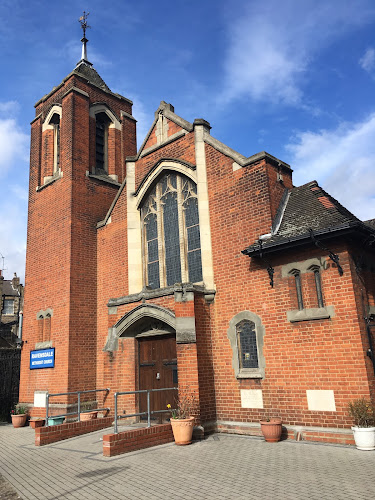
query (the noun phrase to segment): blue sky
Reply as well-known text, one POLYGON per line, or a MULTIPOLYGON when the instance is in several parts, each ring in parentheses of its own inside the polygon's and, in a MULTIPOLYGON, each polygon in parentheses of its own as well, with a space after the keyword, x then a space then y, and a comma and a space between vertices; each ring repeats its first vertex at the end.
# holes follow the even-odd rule
POLYGON ((294 170, 294 184, 299 185, 314 179, 363 221, 375 217, 375 4, 372 0, 205 0, 175 1, 127 0, 66 2, 0 0, 1 79, 0 84, 0 252, 5 258, 5 277, 10 278, 15 271, 23 278, 26 241, 29 140, 30 121, 34 118, 34 103, 72 71, 81 54, 79 18, 83 10, 89 11, 88 58, 110 88, 134 101, 133 115, 138 119, 138 139, 139 145, 153 120, 153 114, 161 100, 173 103, 176 113, 188 120, 202 117, 211 123, 213 136, 246 156, 265 150, 290 164, 294 170))

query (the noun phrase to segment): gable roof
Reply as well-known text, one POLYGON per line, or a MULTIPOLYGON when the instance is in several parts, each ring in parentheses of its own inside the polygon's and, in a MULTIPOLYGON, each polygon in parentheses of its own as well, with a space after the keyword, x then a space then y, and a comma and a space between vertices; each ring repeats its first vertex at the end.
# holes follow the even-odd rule
POLYGON ((338 231, 356 228, 366 232, 375 232, 375 226, 367 225, 361 221, 318 185, 317 181, 313 181, 298 187, 293 188, 287 197, 282 200, 280 206, 284 201, 285 207, 279 207, 283 209, 279 223, 274 225, 273 231, 248 247, 242 252, 246 255, 253 256, 266 251, 273 251, 283 246, 293 244, 300 244, 307 239, 311 239, 311 231, 316 235, 329 235, 338 231))
POLYGON ((129 157, 134 161, 143 156, 154 151, 154 150, 162 147, 167 144, 192 131, 194 127, 193 124, 184 119, 178 115, 174 111, 174 107, 172 104, 161 101, 159 106, 154 115, 154 120, 146 136, 135 157, 129 157), (157 144, 146 149, 145 148, 146 144, 156 125, 159 119, 160 114, 169 120, 180 126, 182 130, 169 137, 164 141, 160 144, 157 144))

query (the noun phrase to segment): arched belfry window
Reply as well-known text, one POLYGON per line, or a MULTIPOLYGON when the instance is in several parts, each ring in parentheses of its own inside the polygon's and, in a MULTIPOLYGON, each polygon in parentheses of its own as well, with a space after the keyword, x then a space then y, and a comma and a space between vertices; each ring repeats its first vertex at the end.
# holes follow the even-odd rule
POLYGON ((95 154, 96 174, 108 174, 108 131, 111 121, 107 114, 103 112, 96 114, 96 124, 95 147, 95 154))
POLYGON ((60 115, 54 112, 49 124, 53 126, 53 153, 54 151, 53 160, 54 158, 53 167, 53 174, 57 173, 60 167, 60 115))
POLYGON ((144 267, 144 283, 153 289, 172 285, 179 282, 202 282, 202 270, 199 225, 197 190, 195 183, 187 177, 179 173, 169 172, 161 177, 144 202, 141 209, 141 214, 143 229, 144 267))

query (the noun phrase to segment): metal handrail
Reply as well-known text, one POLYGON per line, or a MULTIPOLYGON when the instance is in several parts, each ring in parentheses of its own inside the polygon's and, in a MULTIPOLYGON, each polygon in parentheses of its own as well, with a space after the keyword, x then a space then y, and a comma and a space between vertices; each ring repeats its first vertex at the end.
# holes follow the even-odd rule
MULTIPOLYGON (((72 415, 76 415, 78 412, 78 423, 80 420, 80 413, 88 413, 94 410, 87 410, 81 412, 81 394, 93 393, 100 392, 105 392, 109 393, 110 389, 106 388, 107 389, 99 389, 80 391, 75 391, 63 393, 47 394, 46 397, 46 421, 45 425, 48 426, 49 410, 49 397, 61 396, 66 395, 77 394, 78 398, 77 399, 77 412, 71 412, 64 414, 60 414, 51 416, 51 418, 58 417, 64 417, 72 415)), ((103 411, 105 410, 109 412, 110 408, 97 408, 93 411, 103 411)))
POLYGON ((147 413, 147 427, 151 427, 151 414, 164 413, 172 410, 156 410, 150 411, 150 392, 157 392, 169 390, 178 390, 178 387, 173 387, 171 388, 164 388, 144 390, 133 391, 117 392, 114 395, 115 409, 114 430, 114 434, 118 434, 118 419, 146 415, 147 413), (147 412, 142 412, 124 415, 118 415, 118 406, 117 402, 118 396, 124 395, 139 394, 143 394, 147 392, 147 412))

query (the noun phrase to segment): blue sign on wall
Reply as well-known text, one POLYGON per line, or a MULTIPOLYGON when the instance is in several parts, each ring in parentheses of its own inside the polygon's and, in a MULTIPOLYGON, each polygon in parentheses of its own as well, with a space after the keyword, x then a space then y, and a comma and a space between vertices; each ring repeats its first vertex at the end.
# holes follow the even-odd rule
POLYGON ((55 348, 48 348, 50 349, 36 350, 30 352, 30 369, 53 368, 55 363, 55 348))

